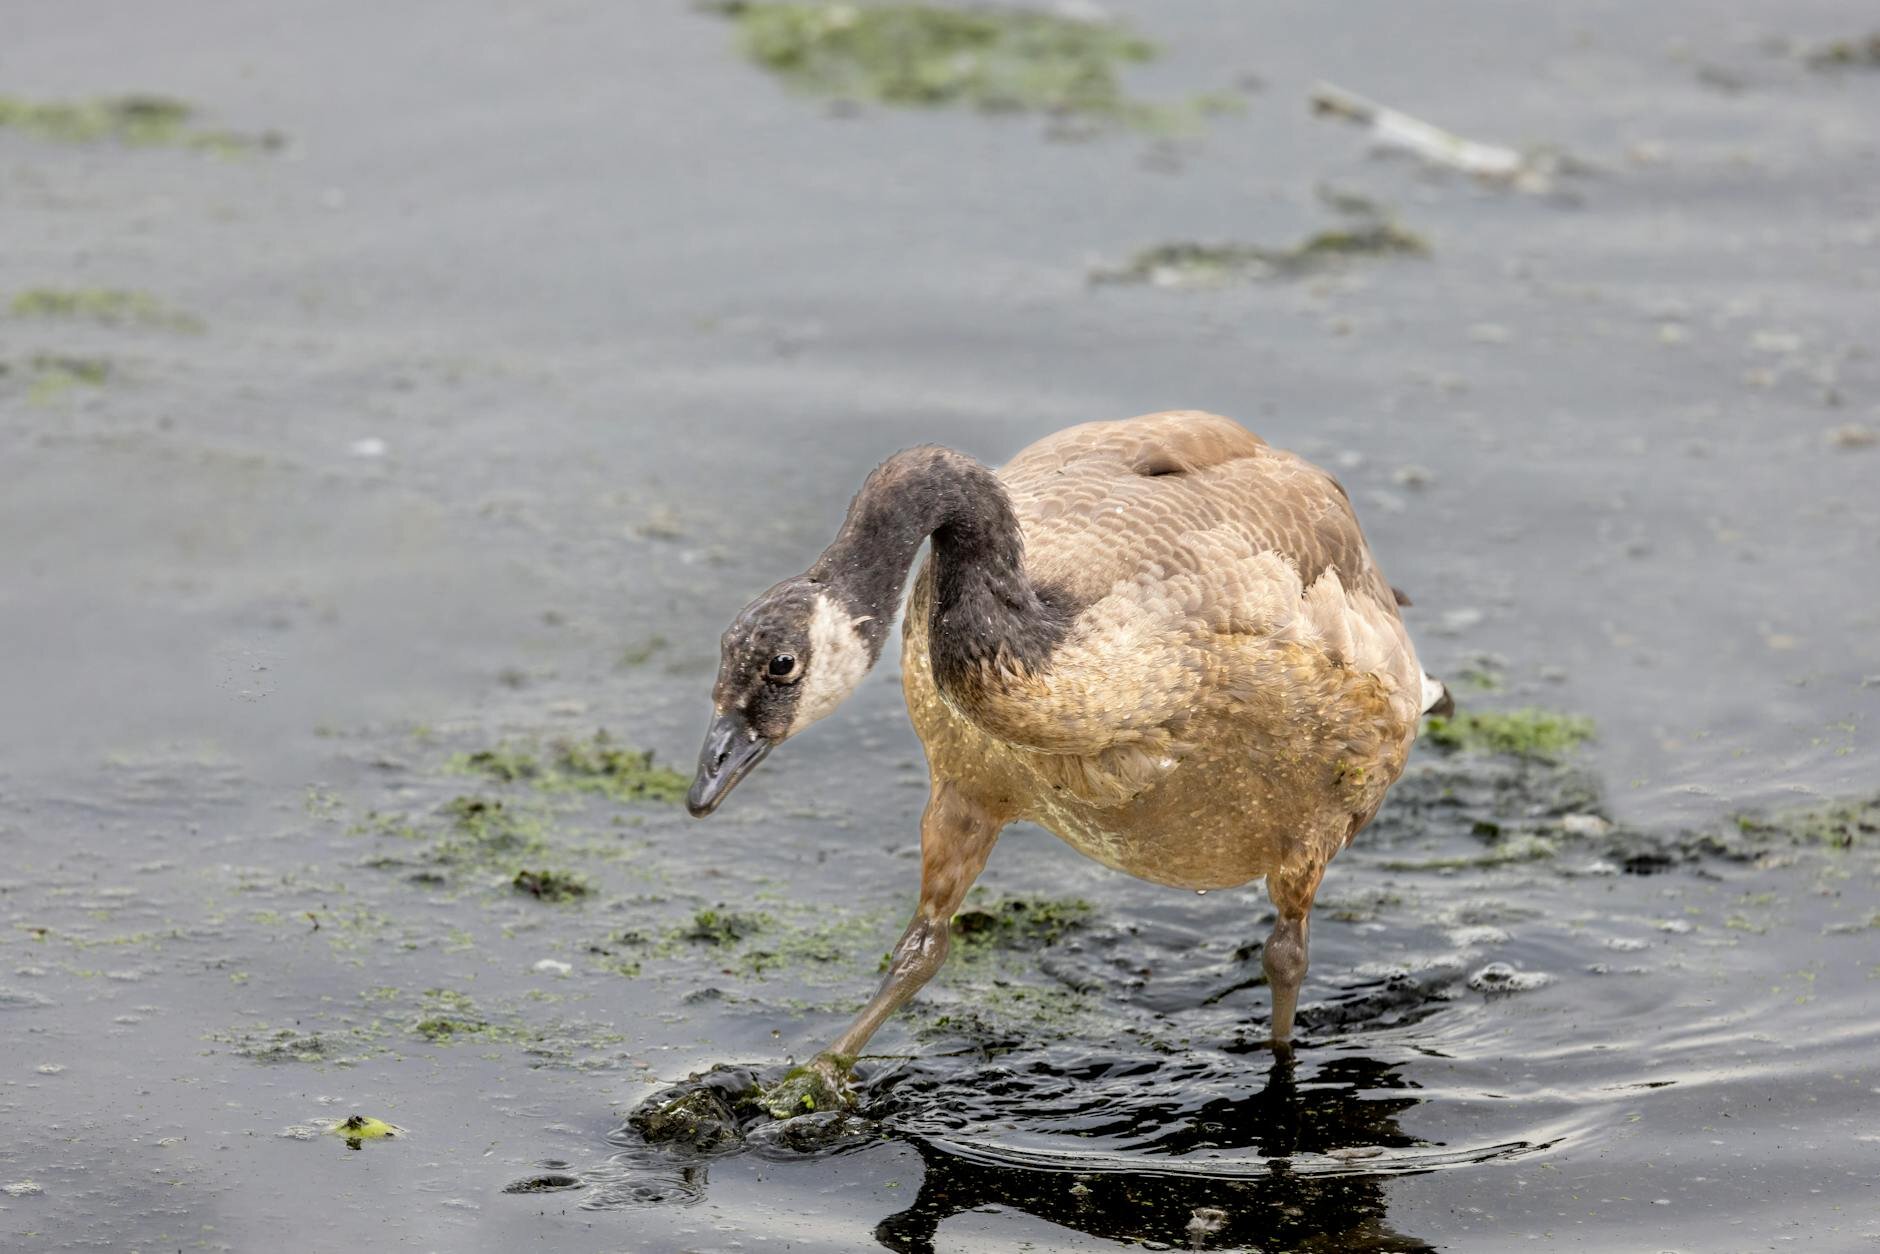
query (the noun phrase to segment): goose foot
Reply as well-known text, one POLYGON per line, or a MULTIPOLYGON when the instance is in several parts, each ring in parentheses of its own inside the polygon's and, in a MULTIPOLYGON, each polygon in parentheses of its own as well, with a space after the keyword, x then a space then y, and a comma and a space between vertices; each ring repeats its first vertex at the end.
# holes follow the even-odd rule
POLYGON ((852 1109, 854 1102, 849 1073, 853 1060, 827 1054, 819 1054, 805 1065, 791 1069, 781 1080, 758 1093, 758 1103, 771 1117, 779 1120, 817 1112, 852 1109))

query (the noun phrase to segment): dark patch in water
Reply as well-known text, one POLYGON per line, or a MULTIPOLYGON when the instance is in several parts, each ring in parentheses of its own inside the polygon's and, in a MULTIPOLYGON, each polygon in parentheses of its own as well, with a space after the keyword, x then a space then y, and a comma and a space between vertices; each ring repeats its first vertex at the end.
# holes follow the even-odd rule
POLYGON ((579 1177, 559 1172, 544 1172, 515 1181, 505 1186, 502 1191, 511 1194, 528 1194, 558 1192, 580 1188, 583 1182, 579 1177))
MULTIPOLYGON (((689 1167, 688 1181, 702 1187, 706 1160, 745 1149, 771 1159, 823 1157, 887 1137, 913 1145, 925 1165, 920 1191, 907 1208, 880 1221, 874 1237, 891 1251, 932 1252, 937 1226, 952 1215, 990 1205, 1022 1211, 1068 1229, 1116 1240, 1237 1247, 1420 1251, 1437 1248, 1387 1224, 1385 1182, 1391 1177, 1540 1151, 1546 1144, 1520 1142, 1461 1149, 1432 1145, 1402 1131, 1398 1117, 1421 1100, 1395 1066, 1364 1057, 1333 1057, 1312 1071, 1284 1056, 1259 1069, 1216 1057, 1151 1059, 1108 1051, 1066 1048, 1039 1052, 1023 1062, 960 1067, 950 1058, 915 1062, 860 1084, 856 1112, 823 1112, 775 1122, 755 1109, 766 1071, 717 1067, 646 1101, 614 1139, 627 1150, 608 1166, 625 1181, 650 1168, 666 1176, 689 1167)), ((636 1189, 614 1188, 614 1201, 694 1200, 690 1188, 670 1198, 656 1181, 636 1189)))

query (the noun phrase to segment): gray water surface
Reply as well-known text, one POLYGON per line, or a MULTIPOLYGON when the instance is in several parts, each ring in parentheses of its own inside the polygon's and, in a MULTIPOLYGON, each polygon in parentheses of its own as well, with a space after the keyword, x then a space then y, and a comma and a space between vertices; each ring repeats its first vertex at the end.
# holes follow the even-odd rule
POLYGON ((1842 430, 1880 427, 1880 72, 1810 70, 1801 50, 1866 32, 1845 3, 1110 5, 1164 47, 1128 84, 1157 100, 1240 84, 1247 106, 1176 142, 1126 132, 1061 143, 1038 117, 829 108, 741 59, 726 19, 675 3, 323 3, 142 12, 88 1, 20 8, 0 41, 0 94, 45 101, 153 91, 195 103, 203 125, 286 140, 243 156, 52 141, 0 126, 0 1043, 0 1187, 6 1249, 754 1250, 1293 1249, 1855 1250, 1880 1240, 1879 869, 1871 818, 1848 847, 1743 831, 1734 818, 1875 796, 1880 665, 1880 453, 1842 430), (718 631, 751 594, 811 560, 868 468, 900 446, 935 439, 995 462, 1061 425, 1178 406, 1216 409, 1336 470, 1350 490, 1425 656, 1473 709, 1533 705, 1591 716, 1599 736, 1562 768, 1420 751, 1395 800, 1326 880, 1295 1067, 1262 1050, 1258 888, 1194 898, 1107 873, 1031 828, 1007 836, 975 908, 1074 903, 1059 933, 994 932, 877 1039, 854 1137, 796 1148, 768 1134, 709 1158, 645 1144, 624 1122, 641 1100, 711 1065, 805 1058, 847 1019, 912 904, 923 771, 889 662, 837 718, 777 754, 704 826, 671 804, 490 779, 466 754, 611 736, 683 765, 703 726, 718 631), (1201 291, 1089 282, 1145 246, 1196 239, 1283 247, 1337 222, 1322 185, 1366 195, 1428 241, 1431 254, 1201 291), (1357 130, 1306 111, 1323 78, 1486 141, 1560 147, 1588 167, 1538 197, 1375 157, 1357 130), (35 288, 136 290, 201 319, 201 329, 6 315, 35 288), (519 866, 579 873, 591 891, 559 904, 511 888, 519 866), (355 1150, 318 1126, 357 1112, 405 1130, 355 1150), (44 381, 43 357, 105 360, 104 381, 44 381))

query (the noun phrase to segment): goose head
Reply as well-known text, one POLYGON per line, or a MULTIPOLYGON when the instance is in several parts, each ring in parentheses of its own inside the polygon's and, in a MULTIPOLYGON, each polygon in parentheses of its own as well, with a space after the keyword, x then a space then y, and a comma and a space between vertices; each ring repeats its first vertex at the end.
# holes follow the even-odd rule
POLYGON ((688 810, 697 818, 710 814, 727 794, 779 744, 827 715, 851 693, 877 657, 880 644, 862 629, 871 617, 853 614, 831 588, 804 575, 779 583, 745 607, 721 636, 721 663, 713 691, 714 715, 701 750, 697 771, 687 797, 688 810))

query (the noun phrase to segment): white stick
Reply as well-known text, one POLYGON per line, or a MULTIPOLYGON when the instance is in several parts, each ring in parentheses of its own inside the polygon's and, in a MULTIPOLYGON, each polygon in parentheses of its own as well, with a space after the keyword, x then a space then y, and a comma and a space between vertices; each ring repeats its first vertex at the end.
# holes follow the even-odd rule
POLYGON ((1416 118, 1323 82, 1312 92, 1311 103, 1315 112, 1334 115, 1367 127, 1376 143, 1413 154, 1432 163, 1493 180, 1513 181, 1540 173, 1519 151, 1468 140, 1416 118))

